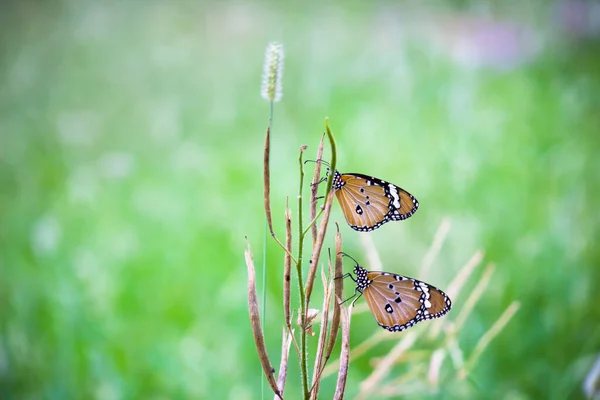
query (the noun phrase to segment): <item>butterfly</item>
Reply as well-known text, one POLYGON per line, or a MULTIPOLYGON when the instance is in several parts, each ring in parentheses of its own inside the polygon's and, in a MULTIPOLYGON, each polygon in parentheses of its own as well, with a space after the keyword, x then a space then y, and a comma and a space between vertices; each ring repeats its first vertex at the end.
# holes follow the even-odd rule
POLYGON ((357 173, 347 173, 343 174, 335 169, 333 177, 333 188, 346 220, 352 229, 362 232, 368 232, 378 228, 387 222, 407 219, 417 211, 419 204, 415 197, 401 188, 393 184, 377 178, 357 173))
POLYGON ((355 261, 354 271, 356 278, 350 273, 344 274, 342 278, 350 277, 357 285, 353 296, 346 300, 354 299, 353 305, 363 294, 372 313, 380 326, 385 329, 392 332, 400 332, 413 326, 418 322, 443 316, 451 309, 452 304, 450 299, 444 292, 429 284, 412 278, 387 272, 373 271, 368 271, 350 256, 342 253, 355 261))

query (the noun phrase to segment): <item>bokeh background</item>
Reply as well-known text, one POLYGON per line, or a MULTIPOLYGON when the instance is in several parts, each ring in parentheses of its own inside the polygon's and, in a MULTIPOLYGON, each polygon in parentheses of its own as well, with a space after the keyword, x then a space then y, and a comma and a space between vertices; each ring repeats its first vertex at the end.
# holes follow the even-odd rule
MULTIPOLYGON (((444 288, 477 249, 485 251, 485 261, 497 264, 494 278, 459 334, 459 344, 467 353, 512 301, 519 300, 522 308, 486 350, 468 380, 458 382, 451 362, 444 363, 439 391, 414 394, 412 398, 583 398, 582 384, 600 349, 599 240, 600 146, 600 7, 592 2, 436 2, 334 2, 298 5, 263 2, 68 1, 1 2, 0 9, 0 397, 9 399, 260 398, 262 376, 249 325, 243 252, 247 235, 260 267, 264 234, 261 164, 268 105, 259 95, 264 52, 268 41, 282 41, 286 54, 282 101, 275 105, 272 150, 273 207, 277 232, 283 232, 282 218, 286 197, 297 198, 297 150, 305 143, 313 155, 327 116, 338 141, 340 170, 376 175, 406 188, 418 198, 422 207, 411 220, 387 225, 371 234, 387 270, 414 276, 442 218, 449 217, 453 227, 432 268, 431 283, 444 288)), ((269 243, 266 336, 273 362, 278 365, 281 324, 281 250, 269 243)), ((351 363, 347 395, 351 399, 373 367, 368 356, 351 363)), ((358 234, 350 230, 336 205, 332 218, 340 224, 347 252, 365 261, 358 234)), ((367 313, 353 318, 354 345, 380 329, 367 313)), ((292 351, 288 398, 299 398, 296 358, 292 351)), ((373 357, 381 357, 394 345, 393 340, 373 349, 373 357)), ((323 399, 332 394, 332 376, 323 382, 323 399)), ((454 301, 458 311, 472 285, 454 301)))

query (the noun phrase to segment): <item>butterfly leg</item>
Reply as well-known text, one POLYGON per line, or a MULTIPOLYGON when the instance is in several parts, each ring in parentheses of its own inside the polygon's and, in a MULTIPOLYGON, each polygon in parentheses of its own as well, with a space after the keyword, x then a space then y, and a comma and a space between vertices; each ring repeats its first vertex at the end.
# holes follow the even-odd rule
POLYGON ((340 306, 347 302, 351 300, 353 300, 351 304, 353 307, 355 303, 363 294, 364 293, 357 288, 355 288, 354 293, 352 296, 343 301, 339 304, 340 306))
POLYGON ((326 181, 327 179, 327 177, 323 177, 321 178, 315 183, 311 183, 311 185, 316 186, 326 181))
MULTIPOLYGON (((359 298, 362 297, 363 293, 362 291, 358 291, 361 293, 352 301, 351 306, 354 307, 354 305, 359 298)), ((358 290, 357 288, 355 291, 358 290)))
POLYGON ((346 274, 333 278, 336 279, 344 279, 349 277, 350 278, 355 282, 357 281, 351 273, 346 273, 346 274))

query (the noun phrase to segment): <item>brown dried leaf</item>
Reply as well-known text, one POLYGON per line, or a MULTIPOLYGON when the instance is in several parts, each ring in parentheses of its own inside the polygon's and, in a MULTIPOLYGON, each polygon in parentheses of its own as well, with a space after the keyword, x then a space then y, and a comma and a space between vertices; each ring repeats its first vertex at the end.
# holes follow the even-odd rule
POLYGON ((320 386, 321 375, 324 364, 323 354, 325 349, 325 344, 327 336, 330 301, 331 301, 331 295, 333 291, 333 281, 328 283, 322 268, 322 278, 325 289, 323 304, 323 311, 321 315, 321 324, 313 372, 311 394, 311 399, 317 399, 320 386))
MULTIPOLYGON (((342 330, 342 341, 340 357, 340 364, 338 374, 338 378, 334 395, 334 400, 343 400, 344 395, 349 367, 350 355, 350 326, 351 322, 352 304, 348 307, 340 306, 341 310, 342 330)), ((336 297, 338 304, 343 301, 340 297, 336 297)))
POLYGON ((274 236, 274 231, 273 231, 271 210, 270 199, 270 126, 271 122, 269 119, 269 123, 267 128, 265 141, 263 161, 264 161, 263 170, 263 177, 264 183, 263 190, 264 204, 265 210, 268 226, 272 236, 274 236))
MULTIPOLYGON (((318 191, 319 185, 317 184, 320 180, 321 168, 321 161, 323 152, 324 144, 324 140, 325 134, 323 134, 318 148, 315 168, 313 178, 311 185, 310 210, 310 220, 313 221, 317 214, 317 203, 318 191)), ((315 222, 311 227, 313 245, 316 241, 317 235, 317 226, 315 222)))
POLYGON ((275 394, 282 399, 282 395, 279 391, 274 375, 274 370, 268 356, 260 320, 260 316, 257 296, 256 293, 256 282, 255 269, 250 246, 249 244, 245 254, 248 273, 248 302, 251 324, 256 346, 261 364, 266 377, 275 394))
MULTIPOLYGON (((343 298, 343 279, 340 277, 343 276, 342 245, 342 238, 338 227, 335 238, 336 250, 335 265, 334 278, 335 298, 343 298)), ((335 344, 340 324, 340 306, 336 303, 334 303, 330 334, 325 359, 325 363, 329 360, 335 344)))
MULTIPOLYGON (((284 393, 285 382, 286 383, 287 372, 289 353, 293 332, 288 333, 288 329, 284 326, 282 336, 282 353, 280 365, 279 374, 277 382, 277 385, 282 397, 284 393)), ((275 400, 279 397, 277 394, 274 396, 274 400, 275 400)))
POLYGON ((289 208, 286 207, 285 215, 286 225, 286 247, 287 251, 284 256, 283 300, 285 324, 288 329, 291 330, 291 265, 292 261, 291 257, 292 245, 292 237, 291 214, 289 208))

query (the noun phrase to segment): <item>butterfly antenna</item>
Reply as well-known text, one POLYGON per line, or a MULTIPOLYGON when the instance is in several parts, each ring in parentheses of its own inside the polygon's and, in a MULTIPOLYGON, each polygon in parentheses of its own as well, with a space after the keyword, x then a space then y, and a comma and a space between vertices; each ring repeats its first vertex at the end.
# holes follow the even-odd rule
POLYGON ((351 256, 343 252, 341 252, 337 254, 342 254, 342 255, 352 259, 356 264, 356 265, 360 265, 356 259, 355 259, 351 256))
POLYGON ((329 169, 330 165, 327 161, 320 159, 316 159, 318 160, 305 160, 304 163, 305 164, 309 162, 320 163, 328 167, 329 169))

